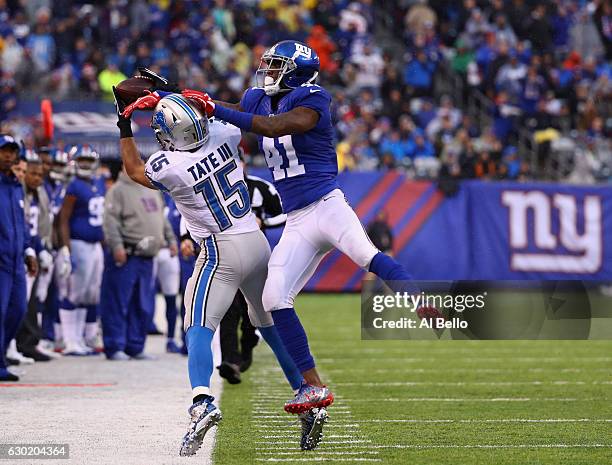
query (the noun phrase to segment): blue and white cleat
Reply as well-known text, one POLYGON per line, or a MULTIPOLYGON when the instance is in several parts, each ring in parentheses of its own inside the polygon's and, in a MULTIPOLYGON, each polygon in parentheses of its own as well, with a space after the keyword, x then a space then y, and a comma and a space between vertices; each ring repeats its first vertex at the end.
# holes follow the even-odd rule
POLYGON ((325 386, 319 387, 308 384, 303 382, 298 392, 293 399, 290 400, 285 403, 284 409, 287 413, 298 414, 304 413, 314 408, 323 408, 332 404, 334 399, 333 393, 325 386))
POLYGON ((320 443, 323 437, 323 427, 328 419, 328 414, 326 409, 324 408, 317 409, 315 408, 299 415, 300 423, 301 421, 302 431, 300 445, 301 450, 314 450, 320 443))
POLYGON ((221 411, 213 404, 214 397, 210 396, 206 399, 198 402, 192 405, 189 409, 191 420, 188 431, 182 441, 181 447, 179 452, 180 456, 193 456, 201 446, 206 433, 215 425, 221 421, 222 417, 221 411))

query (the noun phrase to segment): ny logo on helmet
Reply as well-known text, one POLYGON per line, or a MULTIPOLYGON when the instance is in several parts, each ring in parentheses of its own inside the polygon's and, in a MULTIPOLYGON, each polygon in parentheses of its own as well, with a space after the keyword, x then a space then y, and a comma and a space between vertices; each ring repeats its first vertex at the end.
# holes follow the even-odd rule
POLYGON ((295 52, 294 59, 298 56, 302 56, 307 59, 310 59, 312 55, 312 50, 308 47, 302 44, 297 43, 295 44, 296 50, 296 54, 295 52))

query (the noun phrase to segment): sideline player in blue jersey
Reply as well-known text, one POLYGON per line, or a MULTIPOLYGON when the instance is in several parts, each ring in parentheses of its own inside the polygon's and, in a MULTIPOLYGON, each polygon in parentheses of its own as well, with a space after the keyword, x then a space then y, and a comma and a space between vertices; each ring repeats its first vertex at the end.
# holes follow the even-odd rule
MULTIPOLYGON (((315 271, 321 260, 332 248, 336 248, 350 257, 359 266, 374 273, 395 288, 395 283, 410 281, 410 275, 400 264, 377 249, 368 238, 357 216, 346 201, 337 183, 337 159, 334 143, 334 131, 330 114, 331 94, 315 83, 319 72, 319 58, 314 50, 299 41, 281 41, 264 53, 257 73, 258 87, 247 89, 239 103, 233 104, 212 100, 207 94, 192 90, 183 90, 182 95, 198 105, 209 116, 224 120, 246 131, 256 133, 288 217, 284 232, 271 257, 263 299, 266 310, 271 312, 281 338, 306 381, 296 396, 285 404, 285 410, 291 413, 303 413, 317 407, 324 407, 333 403, 333 395, 323 384, 316 370, 305 332, 293 307, 295 297, 315 271)), ((152 108, 167 88, 167 80, 156 81, 160 90, 139 99, 130 106, 130 110, 152 108)))
POLYGON ((101 244, 103 237, 102 225, 103 221, 105 186, 104 180, 96 175, 99 156, 90 146, 74 146, 68 154, 75 162, 75 177, 68 186, 59 216, 61 247, 58 254, 65 259, 70 257, 74 265, 68 281, 68 290, 59 310, 63 336, 66 346, 63 353, 67 355, 87 355, 93 352, 85 343, 83 336, 88 341, 95 340, 98 331, 97 316, 103 268, 103 252, 101 244))
POLYGON ((41 343, 45 350, 53 351, 55 343, 59 343, 62 338, 59 316, 60 285, 71 274, 71 262, 58 254, 59 245, 58 232, 58 215, 63 203, 69 178, 69 160, 68 153, 60 148, 46 146, 38 149, 43 161, 43 167, 48 164, 49 168, 43 184, 48 196, 52 228, 52 254, 54 258, 54 264, 49 273, 42 273, 39 278, 38 286, 41 291, 41 295, 46 295, 43 308, 41 328, 43 337, 41 343))

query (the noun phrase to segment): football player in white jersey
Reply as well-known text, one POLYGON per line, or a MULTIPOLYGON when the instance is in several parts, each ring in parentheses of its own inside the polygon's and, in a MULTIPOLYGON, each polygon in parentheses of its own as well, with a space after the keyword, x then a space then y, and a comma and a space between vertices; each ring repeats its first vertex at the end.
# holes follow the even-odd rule
POLYGON ((121 115, 125 105, 116 94, 121 156, 127 173, 135 181, 147 187, 168 191, 182 216, 193 239, 200 244, 202 250, 185 292, 185 325, 188 350, 188 368, 194 402, 189 411, 191 422, 180 449, 180 455, 193 455, 198 450, 207 431, 221 419, 221 412, 213 403, 210 388, 210 379, 213 368, 211 345, 214 332, 239 288, 248 302, 250 318, 274 352, 293 390, 299 389, 303 379, 279 337, 270 314, 264 311, 261 298, 266 278, 270 248, 251 211, 250 201, 239 158, 238 146, 242 132, 234 126, 214 119, 209 121, 181 95, 169 95, 158 102, 154 110, 151 125, 163 150, 150 156, 146 164, 141 160, 131 130, 130 120, 121 115))

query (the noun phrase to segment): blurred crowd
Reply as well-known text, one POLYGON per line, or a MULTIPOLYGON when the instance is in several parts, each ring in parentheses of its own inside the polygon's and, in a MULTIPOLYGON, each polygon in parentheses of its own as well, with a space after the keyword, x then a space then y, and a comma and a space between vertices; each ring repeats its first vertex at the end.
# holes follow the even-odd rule
MULTIPOLYGON (((609 154, 611 76, 612 8, 609 0, 466 0, 460 1, 426 0, 204 0, 196 1, 144 0, 93 2, 70 0, 0 0, 0 60, 2 74, 0 119, 11 118, 18 98, 43 95, 55 99, 111 99, 111 86, 132 75, 138 66, 146 66, 189 88, 204 89, 220 100, 237 101, 245 88, 249 86, 265 47, 286 38, 304 41, 316 50, 321 60, 321 83, 334 92, 340 169, 367 169, 400 168, 415 176, 436 176, 522 179, 536 176, 533 164, 519 145, 520 128, 530 131, 538 145, 540 162, 551 156, 551 144, 569 134, 596 158, 609 154), (477 119, 469 106, 470 96, 481 93, 492 104, 477 119), (450 75, 460 76, 461 91, 446 85, 450 75)), ((247 144, 247 150, 256 156, 255 144, 247 144)))

